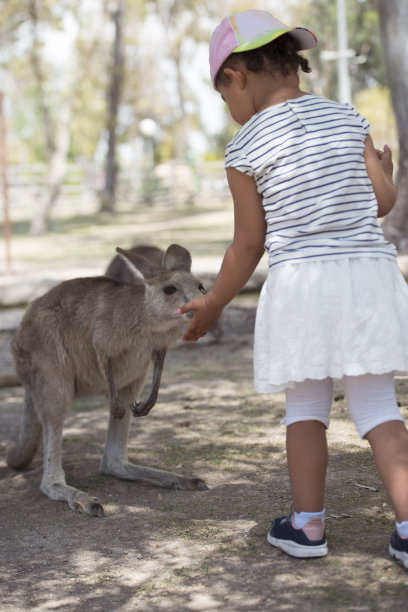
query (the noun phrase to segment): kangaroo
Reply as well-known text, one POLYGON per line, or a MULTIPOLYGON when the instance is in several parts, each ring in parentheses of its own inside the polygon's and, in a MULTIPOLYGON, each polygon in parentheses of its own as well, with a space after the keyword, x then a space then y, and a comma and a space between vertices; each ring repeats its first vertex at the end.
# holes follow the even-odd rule
MULTIPOLYGON (((138 417, 147 415, 156 402, 166 352, 176 341, 181 332, 184 317, 176 313, 177 307, 205 292, 199 280, 191 274, 191 255, 184 247, 173 244, 164 252, 161 269, 155 269, 147 279, 141 271, 140 258, 137 254, 116 248, 134 277, 131 284, 105 276, 73 279, 61 283, 30 304, 12 341, 12 350, 17 374, 25 390, 25 404, 18 440, 8 443, 7 462, 10 467, 18 469, 25 467, 33 458, 39 445, 42 432, 44 461, 40 490, 51 499, 67 502, 71 509, 94 516, 104 516, 103 506, 82 491, 67 485, 61 459, 63 422, 74 398, 105 393, 108 397, 110 412, 108 431, 101 466, 101 473, 127 480, 141 481, 168 488, 204 490, 208 488, 204 481, 130 463, 127 457, 127 442, 131 415, 138 417), (138 401, 150 363, 153 363, 153 378, 151 391, 145 401, 138 401)), ((146 272, 149 264, 144 261, 146 272)))
MULTIPOLYGON (((154 274, 157 270, 161 268, 164 255, 164 251, 160 248, 148 245, 135 245, 129 249, 134 255, 134 261, 138 262, 138 268, 146 278, 154 274)), ((116 255, 109 264, 104 274, 121 281, 130 283, 134 282, 134 277, 122 257, 116 255)), ((223 333, 221 319, 214 324, 209 333, 212 343, 220 343, 223 333)))

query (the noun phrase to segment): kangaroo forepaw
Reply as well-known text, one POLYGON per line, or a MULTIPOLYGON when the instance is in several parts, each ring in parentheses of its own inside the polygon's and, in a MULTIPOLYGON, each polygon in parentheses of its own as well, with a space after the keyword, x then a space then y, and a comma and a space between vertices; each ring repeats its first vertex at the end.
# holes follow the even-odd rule
POLYGON ((146 404, 146 403, 142 401, 140 402, 133 402, 130 404, 130 408, 132 412, 133 416, 138 417, 146 416, 150 410, 150 409, 146 404))

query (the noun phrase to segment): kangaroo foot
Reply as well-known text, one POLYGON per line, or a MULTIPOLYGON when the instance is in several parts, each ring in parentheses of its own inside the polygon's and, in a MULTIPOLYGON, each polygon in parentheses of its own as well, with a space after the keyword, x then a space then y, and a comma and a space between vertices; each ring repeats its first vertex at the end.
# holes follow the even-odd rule
POLYGON ((65 501, 71 509, 77 512, 97 517, 104 517, 104 510, 102 505, 89 497, 86 493, 65 484, 58 484, 48 485, 42 483, 40 488, 42 492, 53 500, 61 501, 65 501))
POLYGON ((202 491, 209 490, 209 488, 206 483, 202 479, 198 478, 190 478, 193 489, 201 490, 202 491))
POLYGON ((104 517, 104 510, 102 505, 97 502, 93 502, 91 501, 84 504, 82 500, 76 500, 70 507, 77 512, 82 513, 101 518, 104 517))
POLYGON ((203 480, 199 478, 192 478, 180 475, 172 472, 136 465, 129 462, 118 462, 109 461, 104 457, 101 467, 101 473, 113 476, 120 479, 144 482, 165 488, 169 488, 181 490, 208 490, 209 488, 203 480))

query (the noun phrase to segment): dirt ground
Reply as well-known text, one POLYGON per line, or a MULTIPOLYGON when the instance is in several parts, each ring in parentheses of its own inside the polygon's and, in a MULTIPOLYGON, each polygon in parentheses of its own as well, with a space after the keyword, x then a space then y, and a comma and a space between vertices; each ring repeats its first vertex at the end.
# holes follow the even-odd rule
MULTIPOLYGON (((40 492, 41 459, 39 455, 29 468, 19 473, 6 467, 5 442, 16 435, 22 407, 22 389, 16 385, 0 389, 0 490, 1 528, 0 610, 116 611, 161 612, 167 611, 244 612, 275 610, 309 612, 354 610, 363 611, 408 610, 408 573, 387 555, 388 541, 393 528, 393 516, 381 486, 367 442, 360 441, 347 414, 341 387, 337 387, 329 433, 330 457, 326 498, 329 557, 315 560, 295 560, 266 544, 266 534, 273 517, 287 512, 291 502, 285 462, 283 415, 283 395, 265 396, 254 395, 252 383, 252 331, 255 313, 253 300, 236 302, 223 314, 223 335, 219 343, 206 342, 175 347, 167 357, 159 401, 148 417, 134 420, 130 444, 130 457, 135 462, 204 478, 210 489, 204 492, 184 492, 131 483, 98 474, 108 416, 103 397, 77 401, 65 424, 63 460, 68 483, 87 491, 105 505, 106 518, 94 518, 74 513, 64 504, 51 501, 40 492)), ((398 378, 396 384, 401 410, 408 417, 408 379, 398 378)), ((7 347, 9 337, 3 333, 2 344, 7 347)))

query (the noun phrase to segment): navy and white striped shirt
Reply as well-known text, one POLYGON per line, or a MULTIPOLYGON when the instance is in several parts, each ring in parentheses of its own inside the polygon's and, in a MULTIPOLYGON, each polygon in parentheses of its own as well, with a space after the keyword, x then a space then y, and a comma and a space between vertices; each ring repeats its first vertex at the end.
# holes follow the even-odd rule
POLYGON ((267 226, 265 247, 269 254, 269 267, 289 261, 293 262, 311 259, 324 259, 362 256, 395 258, 396 248, 385 239, 377 217, 377 201, 365 167, 364 154, 365 140, 369 132, 369 123, 351 105, 339 103, 313 95, 307 95, 267 108, 253 116, 237 133, 226 149, 225 164, 253 177, 263 201, 267 226))

